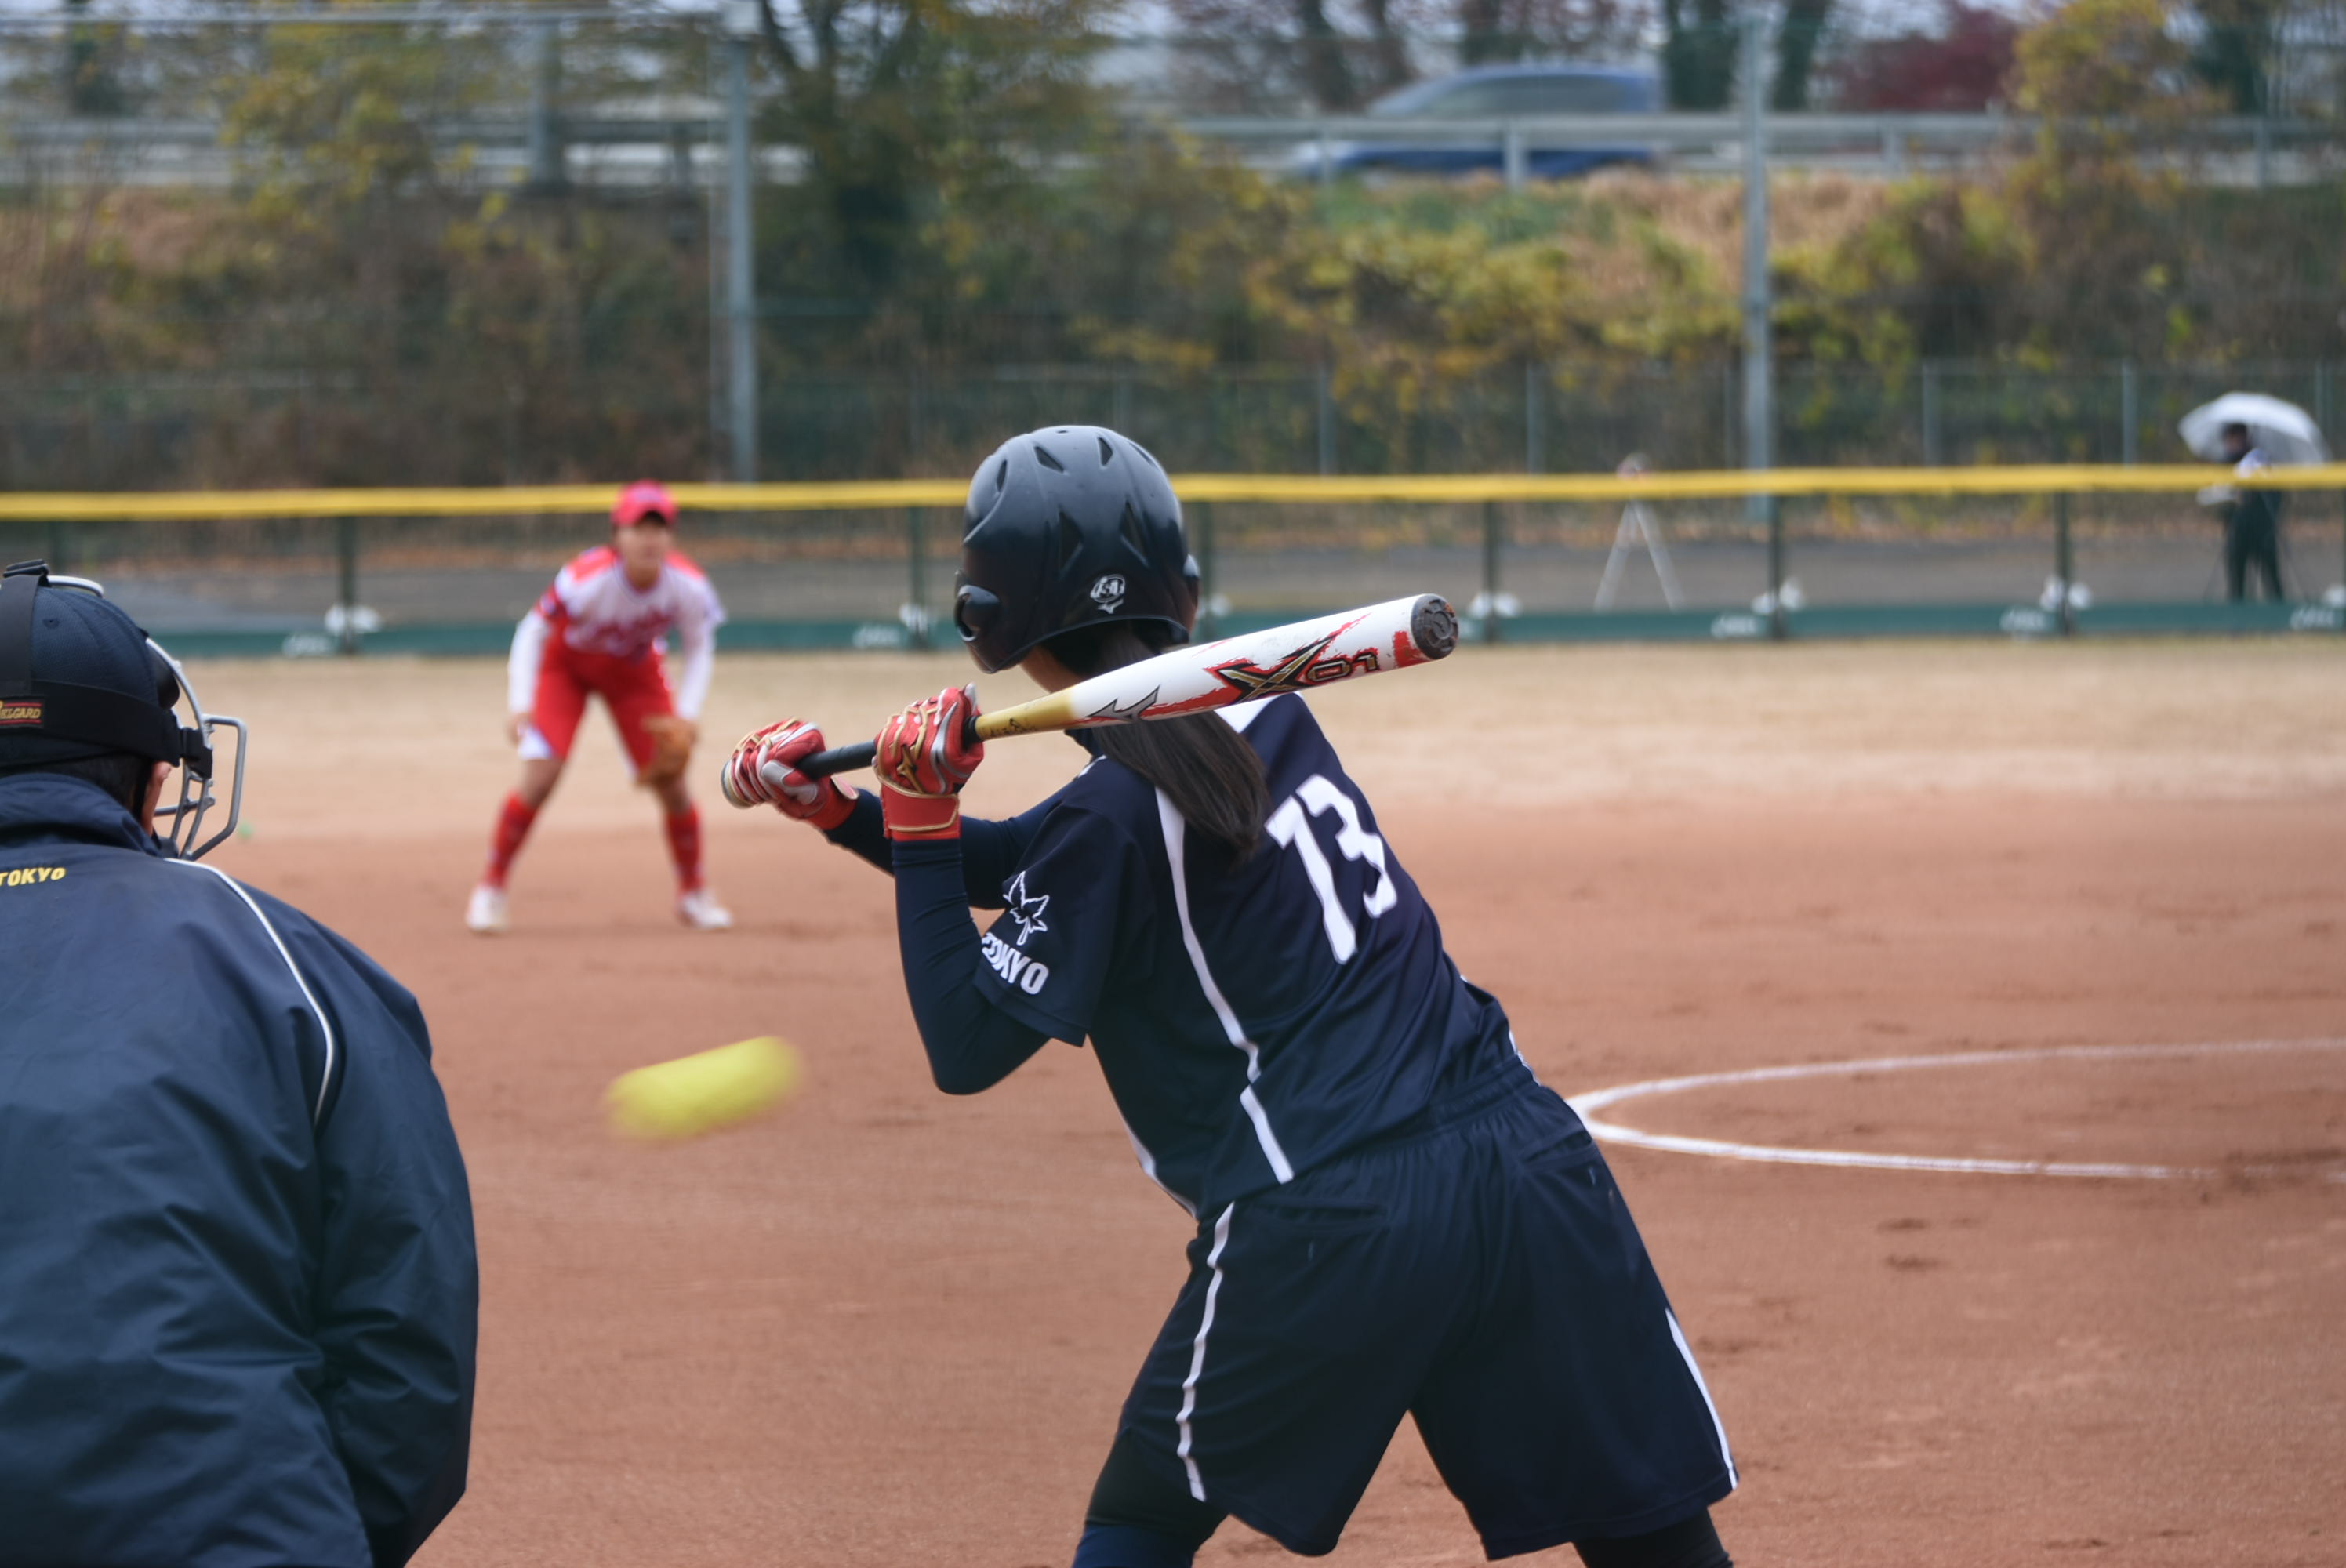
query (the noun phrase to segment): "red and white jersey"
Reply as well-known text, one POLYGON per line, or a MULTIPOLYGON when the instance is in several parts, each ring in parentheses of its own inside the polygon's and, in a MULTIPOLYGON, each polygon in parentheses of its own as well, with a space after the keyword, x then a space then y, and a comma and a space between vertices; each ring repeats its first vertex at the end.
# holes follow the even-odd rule
POLYGON ((536 607, 572 649, 619 657, 636 657, 659 641, 670 626, 677 627, 688 643, 713 629, 726 618, 716 595, 701 569, 679 553, 670 550, 655 584, 638 590, 628 578, 613 546, 602 545, 586 551, 564 566, 536 607))
POLYGON ((586 550, 566 565, 517 629, 509 667, 509 702, 513 711, 525 713, 532 706, 546 643, 557 635, 566 647, 585 654, 632 659, 661 646, 671 627, 678 633, 684 664, 675 686, 677 711, 688 718, 697 718, 713 666, 714 632, 726 617, 722 606, 703 571, 680 553, 670 550, 653 585, 638 589, 628 578, 616 550, 608 545, 586 550))

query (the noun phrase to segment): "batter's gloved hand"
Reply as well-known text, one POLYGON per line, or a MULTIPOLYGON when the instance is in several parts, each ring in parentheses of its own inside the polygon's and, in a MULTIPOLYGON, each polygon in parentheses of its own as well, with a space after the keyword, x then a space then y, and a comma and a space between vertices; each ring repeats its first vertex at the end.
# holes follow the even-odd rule
POLYGON ((959 837, 960 827, 957 794, 974 774, 984 757, 984 744, 967 737, 968 727, 979 711, 973 687, 948 688, 933 698, 913 704, 889 722, 877 738, 873 770, 881 784, 884 823, 890 839, 927 840, 959 837))
POLYGON ((688 767, 699 734, 697 723, 676 714, 659 714, 644 718, 643 727, 653 741, 653 754, 638 772, 638 782, 648 787, 680 779, 688 767))
POLYGON ((795 763, 826 748, 821 729, 807 721, 791 718, 743 737, 735 747, 720 776, 721 792, 738 809, 770 803, 785 815, 827 831, 842 824, 852 811, 854 797, 828 778, 811 778, 796 770, 795 763))

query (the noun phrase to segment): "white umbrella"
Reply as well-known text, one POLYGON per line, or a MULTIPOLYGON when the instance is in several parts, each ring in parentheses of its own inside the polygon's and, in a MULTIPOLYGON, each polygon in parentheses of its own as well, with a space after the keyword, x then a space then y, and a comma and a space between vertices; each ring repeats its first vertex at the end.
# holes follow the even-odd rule
POLYGON ((2309 413, 2292 403, 2263 394, 2232 392, 2186 414, 2177 427, 2183 440, 2195 454, 2208 461, 2226 461, 2220 434, 2227 424, 2246 425, 2252 445, 2262 452, 2267 462, 2275 464, 2321 464, 2330 460, 2321 433, 2309 413))

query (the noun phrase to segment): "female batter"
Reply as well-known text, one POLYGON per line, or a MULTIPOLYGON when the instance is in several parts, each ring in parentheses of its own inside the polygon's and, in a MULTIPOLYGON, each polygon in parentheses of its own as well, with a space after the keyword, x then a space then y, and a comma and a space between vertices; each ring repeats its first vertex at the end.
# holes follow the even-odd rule
MULTIPOLYGON (((1144 1170, 1198 1219, 1188 1278, 1129 1395, 1087 1512, 1076 1568, 1179 1568, 1228 1515, 1307 1555, 1331 1551, 1405 1412, 1495 1559, 1571 1543, 1599 1568, 1727 1568, 1708 1510, 1736 1484, 1726 1441, 1689 1351, 1604 1160, 1573 1111, 1523 1064, 1499 1002, 1459 975, 1427 907, 1300 696, 1188 718, 1075 733, 1096 760, 1056 796, 1007 821, 962 820, 956 796, 984 756, 962 738, 973 695, 950 689, 892 719, 879 738, 877 799, 794 770, 822 738, 797 720, 745 738, 728 762, 725 788, 737 805, 768 800, 894 873, 902 958, 915 1017, 939 1087, 971 1094, 998 1082, 1052 1039, 1094 1045, 1144 1170), (981 935, 969 905, 1003 910, 981 935)), ((1172 488, 1150 454, 1111 431, 1071 427, 1020 436, 988 459, 970 488, 955 621, 981 668, 1018 666, 1050 690, 1188 639, 1198 596, 1172 488)))

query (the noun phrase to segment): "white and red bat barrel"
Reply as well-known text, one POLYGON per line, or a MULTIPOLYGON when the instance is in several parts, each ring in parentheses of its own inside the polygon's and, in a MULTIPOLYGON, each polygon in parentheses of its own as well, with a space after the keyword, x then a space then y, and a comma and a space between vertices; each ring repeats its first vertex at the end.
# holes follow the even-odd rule
POLYGON ((1054 723, 1019 722, 1029 705, 996 715, 996 728, 979 719, 981 737, 1043 728, 1074 728, 1180 717, 1408 667, 1444 657, 1457 647, 1457 617, 1440 596, 1423 595, 1168 651, 1148 660, 1095 676, 1058 695, 1069 713, 1054 723))
MULTIPOLYGON (((1459 638, 1456 614, 1441 596, 1420 595, 1198 645, 1182 646, 1141 662, 1102 673, 1066 689, 975 719, 974 740, 1182 717, 1438 660, 1454 651, 1459 638)), ((869 767, 876 748, 867 741, 819 752, 797 763, 797 771, 812 778, 869 767)))

